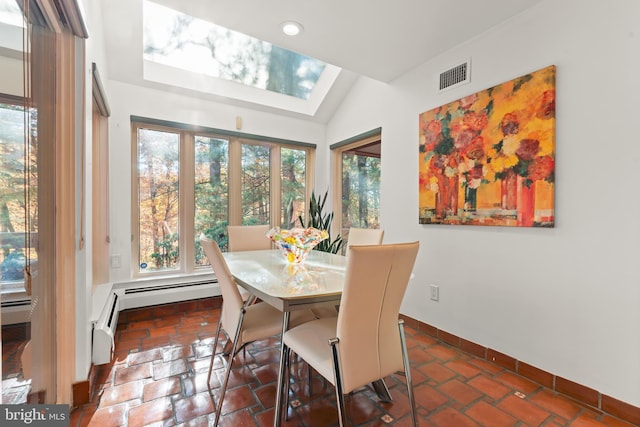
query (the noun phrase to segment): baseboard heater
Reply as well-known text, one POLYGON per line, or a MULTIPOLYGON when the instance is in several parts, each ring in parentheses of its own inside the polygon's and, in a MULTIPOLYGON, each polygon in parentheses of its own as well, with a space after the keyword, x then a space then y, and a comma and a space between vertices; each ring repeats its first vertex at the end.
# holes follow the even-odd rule
POLYGON ((31 307, 31 301, 28 297, 24 299, 2 301, 0 305, 2 314, 1 321, 2 325, 5 325, 21 323, 25 323, 30 321, 31 307))
POLYGON ((99 318, 94 322, 92 341, 92 362, 97 365, 111 362, 115 346, 115 334, 118 323, 119 312, 126 309, 143 307, 202 298, 218 295, 216 278, 206 280, 184 283, 172 283, 147 286, 125 287, 113 290, 109 294, 99 318))

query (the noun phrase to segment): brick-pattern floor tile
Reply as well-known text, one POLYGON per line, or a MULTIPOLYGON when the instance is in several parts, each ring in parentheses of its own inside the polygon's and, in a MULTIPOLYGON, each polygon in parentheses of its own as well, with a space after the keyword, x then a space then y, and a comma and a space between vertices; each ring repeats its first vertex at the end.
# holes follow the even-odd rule
POLYGON ((153 365, 153 379, 157 381, 157 380, 180 374, 187 372, 188 368, 185 359, 179 359, 166 362, 156 361, 153 365))
POLYGON ((106 407, 131 400, 142 398, 143 382, 139 380, 124 383, 124 384, 103 389, 100 405, 102 407, 106 407))
POLYGON ((129 367, 121 367, 117 368, 115 373, 114 384, 117 385, 123 384, 127 382, 132 381, 148 378, 152 376, 151 363, 150 362, 142 364, 136 365, 129 367))
POLYGON ((436 426, 441 427, 453 427, 451 426, 460 427, 479 427, 480 425, 467 416, 455 409, 450 407, 447 407, 431 416, 430 419, 436 426))
POLYGON ((478 375, 467 382, 468 385, 470 385, 491 398, 496 401, 500 399, 509 393, 510 393, 511 389, 500 382, 495 380, 490 377, 486 375, 478 375))
POLYGON ((582 408, 570 399, 547 390, 542 390, 541 392, 537 393, 530 398, 530 401, 558 415, 567 420, 572 419, 581 412, 582 408))
POLYGON ((501 401, 497 406, 504 411, 530 425, 540 425, 551 416, 551 413, 521 398, 512 395, 501 401))
POLYGON ((453 371, 447 367, 436 361, 421 366, 416 370, 426 375, 430 379, 434 381, 439 384, 447 381, 451 379, 456 376, 456 372, 453 371))
POLYGON ((480 401, 465 411, 465 414, 484 426, 501 427, 508 427, 517 425, 518 420, 511 415, 504 412, 498 408, 483 401, 480 401))
POLYGON ((144 385, 142 397, 144 402, 148 402, 161 397, 169 397, 180 393, 182 389, 180 379, 180 378, 176 376, 157 380, 159 381, 151 381, 144 385))
POLYGON ((483 395, 478 390, 458 380, 454 379, 438 387, 438 390, 454 399, 459 402, 463 405, 467 405, 474 401, 478 400, 483 395))
POLYGON ((170 398, 161 398, 129 408, 128 421, 128 427, 132 427, 145 426, 152 423, 162 421, 173 417, 172 403, 170 398))
POLYGON ((215 407, 211 396, 208 392, 204 392, 192 396, 177 400, 174 402, 175 412, 175 416, 178 422, 181 423, 197 418, 202 415, 205 415, 213 412, 215 407))
MULTIPOLYGON (((209 426, 215 418, 215 405, 210 393, 218 400, 227 364, 219 355, 214 360, 214 371, 209 382, 207 377, 214 336, 220 312, 219 298, 122 311, 116 333, 116 358, 112 363, 96 367, 91 402, 72 411, 71 418, 74 427, 95 426, 209 426)), ((419 424, 423 427, 529 426, 562 427, 635 427, 612 416, 581 406, 574 400, 551 391, 540 384, 488 360, 478 351, 468 353, 435 338, 432 330, 421 331, 405 323, 419 424)), ((279 336, 249 344, 235 356, 219 426, 271 426, 273 421, 280 350, 279 336)), ((306 363, 296 360, 292 365, 291 402, 297 402, 287 408, 288 421, 283 425, 305 427, 332 426, 338 424, 334 388, 317 373, 313 373, 313 391, 309 392, 306 363)), ((393 375, 384 379, 394 400, 382 403, 370 387, 363 387, 348 395, 346 401, 348 421, 356 425, 405 427, 412 425, 404 375, 393 375)), ((20 385, 19 373, 11 372, 15 364, 2 367, 11 378, 4 378, 3 391, 11 384, 20 385)), ((30 386, 26 383, 22 395, 16 394, 16 399, 25 399, 30 386)), ((16 355, 3 354, 3 361, 16 361, 16 355)), ((222 335, 217 352, 222 350, 227 339, 222 335)))

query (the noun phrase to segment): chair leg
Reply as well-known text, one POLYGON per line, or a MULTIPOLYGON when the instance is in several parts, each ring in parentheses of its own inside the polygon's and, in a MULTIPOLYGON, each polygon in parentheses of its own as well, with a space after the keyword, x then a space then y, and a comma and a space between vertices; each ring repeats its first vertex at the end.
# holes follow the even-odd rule
MULTIPOLYGON (((278 378, 278 386, 276 394, 276 399, 274 419, 274 426, 279 427, 282 421, 283 397, 284 380, 289 378, 284 376, 288 369, 289 364, 288 361, 290 351, 284 343, 285 332, 288 330, 290 318, 290 312, 286 311, 283 314, 283 318, 281 340, 281 354, 278 378)), ((288 382, 286 391, 288 396, 288 382)))
POLYGON ((405 372, 405 376, 409 401, 411 412, 411 416, 414 427, 418 426, 415 400, 413 392, 412 378, 411 374, 410 363, 407 350, 404 329, 404 321, 401 319, 398 324, 399 328, 402 351, 403 363, 405 372))
POLYGON ((339 338, 332 338, 329 342, 332 348, 333 362, 335 380, 335 384, 336 398, 338 406, 338 411, 339 425, 342 427, 346 426, 347 423, 345 406, 340 363, 337 346, 339 342, 339 338))
POLYGON ((375 381, 371 383, 371 384, 379 399, 383 402, 387 403, 392 401, 392 396, 391 396, 387 386, 382 378, 375 381))
POLYGON ((233 345, 233 343, 229 339, 225 344, 222 350, 222 354, 225 356, 227 356, 230 354, 231 348, 233 345))
POLYGON ((207 383, 209 390, 210 388, 210 380, 212 372, 212 368, 214 363, 214 361, 216 354, 217 345, 219 340, 219 336, 221 331, 222 322, 220 317, 218 322, 211 357, 208 372, 207 383))
POLYGON ((280 426, 283 416, 282 411, 287 412, 289 386, 288 381, 289 379, 287 373, 289 366, 290 349, 283 343, 281 347, 280 365, 278 377, 278 381, 276 398, 275 415, 274 425, 280 426))
POLYGON ((214 427, 217 427, 221 413, 223 402, 231 371, 233 359, 238 349, 237 348, 242 328, 245 311, 244 307, 241 311, 238 323, 233 341, 233 347, 231 353, 230 353, 224 380, 221 388, 221 392, 216 409, 216 413, 214 423, 214 427))
POLYGON ((288 347, 286 349, 287 354, 285 370, 283 402, 284 414, 284 420, 288 422, 289 395, 290 388, 291 382, 291 373, 292 365, 291 360, 294 355, 288 347))

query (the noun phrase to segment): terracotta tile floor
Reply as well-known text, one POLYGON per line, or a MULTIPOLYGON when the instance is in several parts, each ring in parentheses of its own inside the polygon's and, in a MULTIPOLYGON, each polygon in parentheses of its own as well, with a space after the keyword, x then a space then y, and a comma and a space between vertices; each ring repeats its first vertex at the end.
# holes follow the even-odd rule
POLYGON ((21 367, 21 356, 26 343, 30 324, 23 324, 3 326, 2 329, 2 400, 3 404, 19 404, 28 402, 28 395, 31 391, 31 380, 23 378, 21 367))
MULTIPOLYGON (((116 355, 113 363, 97 367, 91 402, 72 411, 71 426, 212 426, 215 410, 205 381, 219 311, 219 300, 213 299, 122 312, 117 331, 116 355)), ((531 426, 614 427, 631 425, 606 414, 595 412, 496 365, 474 357, 411 328, 406 328, 420 425, 424 427, 433 426, 531 426)), ((220 423, 224 426, 271 426, 273 419, 279 352, 279 338, 273 338, 253 343, 236 357, 220 423)), ((410 426, 410 418, 403 377, 392 376, 385 379, 394 399, 392 403, 381 403, 369 387, 354 392, 347 400, 347 414, 352 426, 410 426)), ((310 396, 306 380, 297 381, 293 386, 287 426, 337 426, 334 391, 316 375, 310 396)), ((211 383, 213 394, 217 397, 225 368, 218 357, 211 383)), ((294 378, 306 378, 306 367, 294 362, 294 378)))

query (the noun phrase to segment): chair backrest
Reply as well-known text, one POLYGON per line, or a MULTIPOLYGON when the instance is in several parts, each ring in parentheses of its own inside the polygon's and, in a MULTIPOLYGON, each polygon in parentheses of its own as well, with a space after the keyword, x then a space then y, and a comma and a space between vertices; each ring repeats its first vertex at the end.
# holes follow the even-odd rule
POLYGON ((227 228, 229 240, 229 251, 246 251, 253 250, 272 249, 271 242, 266 234, 271 227, 268 225, 254 225, 250 226, 228 226, 227 228))
POLYGON ((357 228, 351 227, 349 231, 347 238, 347 246, 345 254, 348 256, 350 251, 350 246, 354 245, 378 245, 382 244, 384 230, 380 229, 373 229, 357 228))
POLYGON ((223 307, 221 313, 222 326, 226 332, 230 337, 234 337, 238 323, 239 317, 244 303, 238 288, 219 247, 216 241, 205 237, 201 236, 200 241, 202 247, 215 273, 222 294, 223 302, 223 307))
POLYGON ((344 392, 347 393, 359 387, 403 369, 401 346, 398 324, 399 311, 415 262, 419 247, 419 242, 364 246, 352 246, 348 260, 345 281, 337 322, 337 330, 344 392))

